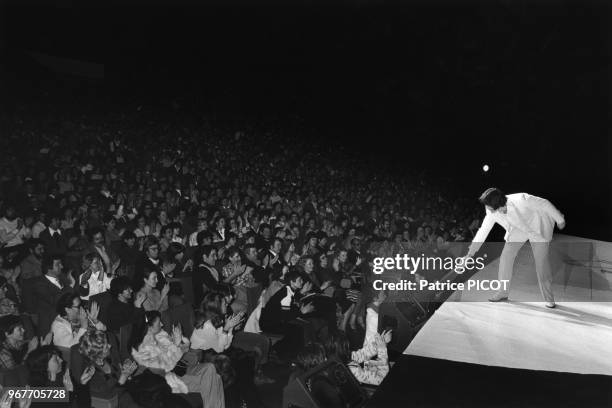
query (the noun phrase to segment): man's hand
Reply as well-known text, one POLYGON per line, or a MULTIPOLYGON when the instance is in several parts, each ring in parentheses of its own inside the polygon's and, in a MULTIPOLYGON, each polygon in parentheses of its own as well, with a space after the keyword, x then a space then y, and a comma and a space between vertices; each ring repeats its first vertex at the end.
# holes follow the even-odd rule
POLYGON ((138 292, 135 299, 134 303, 137 308, 141 308, 145 300, 146 302, 147 297, 145 293, 141 292, 138 292))
POLYGON ((566 224, 565 220, 561 221, 561 222, 557 224, 557 226, 559 230, 563 230, 565 228, 566 224))
POLYGON ((315 310, 315 306, 311 303, 307 303, 309 304, 302 305, 300 309, 301 314, 304 315, 305 315, 314 311, 315 310))
POLYGON ((98 302, 93 301, 91 304, 89 314, 89 315, 93 322, 97 321, 100 309, 98 304, 96 303, 98 302))
POLYGON ((87 329, 88 325, 88 318, 86 310, 82 307, 80 307, 79 313, 79 317, 80 327, 84 329, 87 329))
POLYGON ((35 350, 38 346, 39 345, 39 341, 38 337, 34 336, 30 341, 28 344, 27 349, 27 353, 29 353, 35 350))
POLYGON ((311 290, 313 285, 312 284, 311 282, 307 282, 305 283, 304 283, 300 291, 302 294, 306 294, 311 290))
POLYGON ((172 336, 173 341, 176 346, 179 346, 182 341, 182 331, 180 327, 180 326, 177 325, 173 327, 172 336))
POLYGON ((168 295, 170 288, 169 283, 166 283, 162 289, 161 294, 162 299, 168 295))

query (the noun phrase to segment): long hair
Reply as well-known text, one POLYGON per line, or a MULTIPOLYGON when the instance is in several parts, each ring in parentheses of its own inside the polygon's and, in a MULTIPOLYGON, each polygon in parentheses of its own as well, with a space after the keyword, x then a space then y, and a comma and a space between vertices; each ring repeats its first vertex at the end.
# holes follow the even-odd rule
POLYGON ((349 342, 344 332, 340 331, 336 331, 330 335, 324 343, 325 351, 327 358, 330 359, 334 358, 345 364, 347 364, 350 360, 350 347, 349 342))
POLYGON ((223 300, 226 296, 220 292, 208 292, 201 303, 199 313, 196 317, 196 328, 200 322, 200 327, 207 321, 211 322, 215 328, 221 327, 225 321, 225 317, 221 309, 223 300))
POLYGON ((133 349, 138 350, 138 349, 147 333, 148 329, 152 326, 157 319, 161 319, 161 313, 158 311, 148 311, 144 313, 144 317, 140 321, 135 324, 131 337, 128 343, 129 345, 129 350, 133 349))
POLYGON ((55 355, 61 358, 61 353, 55 346, 47 345, 48 346, 43 346, 36 349, 29 354, 26 360, 26 366, 28 367, 29 375, 29 385, 36 387, 40 387, 49 385, 48 372, 48 364, 51 358, 55 355))

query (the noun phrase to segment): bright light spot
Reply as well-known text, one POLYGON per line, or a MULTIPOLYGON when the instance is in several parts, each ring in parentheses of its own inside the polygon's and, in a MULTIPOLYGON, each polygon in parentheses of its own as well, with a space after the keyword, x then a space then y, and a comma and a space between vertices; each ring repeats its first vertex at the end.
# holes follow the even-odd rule
POLYGON ((482 169, 483 169, 484 172, 488 172, 490 168, 489 165, 487 165, 485 164, 482 169))

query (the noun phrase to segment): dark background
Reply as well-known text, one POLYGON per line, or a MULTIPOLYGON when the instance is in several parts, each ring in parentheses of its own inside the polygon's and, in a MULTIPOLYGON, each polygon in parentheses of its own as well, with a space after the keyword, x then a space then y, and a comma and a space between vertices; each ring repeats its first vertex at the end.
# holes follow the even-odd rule
POLYGON ((162 106, 169 100, 235 112, 237 116, 260 115, 299 118, 305 127, 313 128, 333 146, 341 145, 366 159, 393 164, 398 174, 409 167, 456 178, 458 185, 475 198, 489 184, 510 192, 524 191, 548 198, 567 216, 567 233, 612 241, 610 143, 610 121, 612 14, 606 2, 551 1, 423 2, 356 1, 352 2, 259 2, 257 6, 236 1, 216 2, 100 2, 82 6, 81 2, 56 0, 43 4, 26 0, 1 4, 2 109, 49 92, 92 94, 94 109, 138 105, 141 101, 162 106), (32 62, 23 52, 27 50, 103 64, 105 76, 97 80, 59 77, 32 62), (485 162, 493 168, 487 175, 480 170, 485 162))

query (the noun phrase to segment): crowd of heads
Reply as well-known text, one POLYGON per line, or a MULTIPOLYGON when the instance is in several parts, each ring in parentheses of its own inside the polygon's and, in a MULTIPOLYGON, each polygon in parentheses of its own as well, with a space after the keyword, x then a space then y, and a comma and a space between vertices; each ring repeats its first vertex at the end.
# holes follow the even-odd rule
MULTIPOLYGON (((110 117, 66 117, 45 119, 42 124, 22 119, 5 123, 11 136, 0 140, 4 155, 0 180, 0 312, 1 337, 24 342, 36 329, 25 326, 18 316, 24 312, 24 282, 44 274, 69 284, 88 271, 104 273, 111 282, 105 290, 124 302, 134 302, 136 292, 158 287, 158 275, 150 269, 138 270, 142 258, 158 261, 165 277, 194 273, 202 263, 214 266, 226 277, 247 265, 261 267, 264 272, 257 276, 238 274, 238 281, 230 281, 228 289, 205 294, 202 304, 195 305, 200 321, 210 320, 219 327, 232 309, 233 285, 269 287, 274 282, 282 282, 297 291, 307 285, 323 292, 342 293, 342 298, 331 295, 343 314, 365 294, 369 273, 369 262, 383 247, 395 252, 435 250, 442 242, 469 241, 478 226, 478 209, 473 199, 454 194, 448 183, 407 169, 405 173, 377 173, 377 166, 332 145, 291 134, 265 124, 229 125, 204 119, 182 122, 117 114, 110 117), (117 254, 104 259, 106 252, 117 254)), ((346 335, 335 333, 303 351, 297 360, 307 370, 329 355, 346 362, 350 347, 346 335)), ((81 352, 102 360, 110 347, 95 330, 81 338, 81 352)), ((57 314, 69 320, 78 320, 82 298, 77 294, 62 295, 57 304, 57 314)), ((37 374, 59 354, 47 345, 29 354, 28 366, 37 374)), ((349 324, 362 321, 364 310, 353 309, 349 324)), ((149 326, 159 321, 159 312, 146 312, 149 326)))

